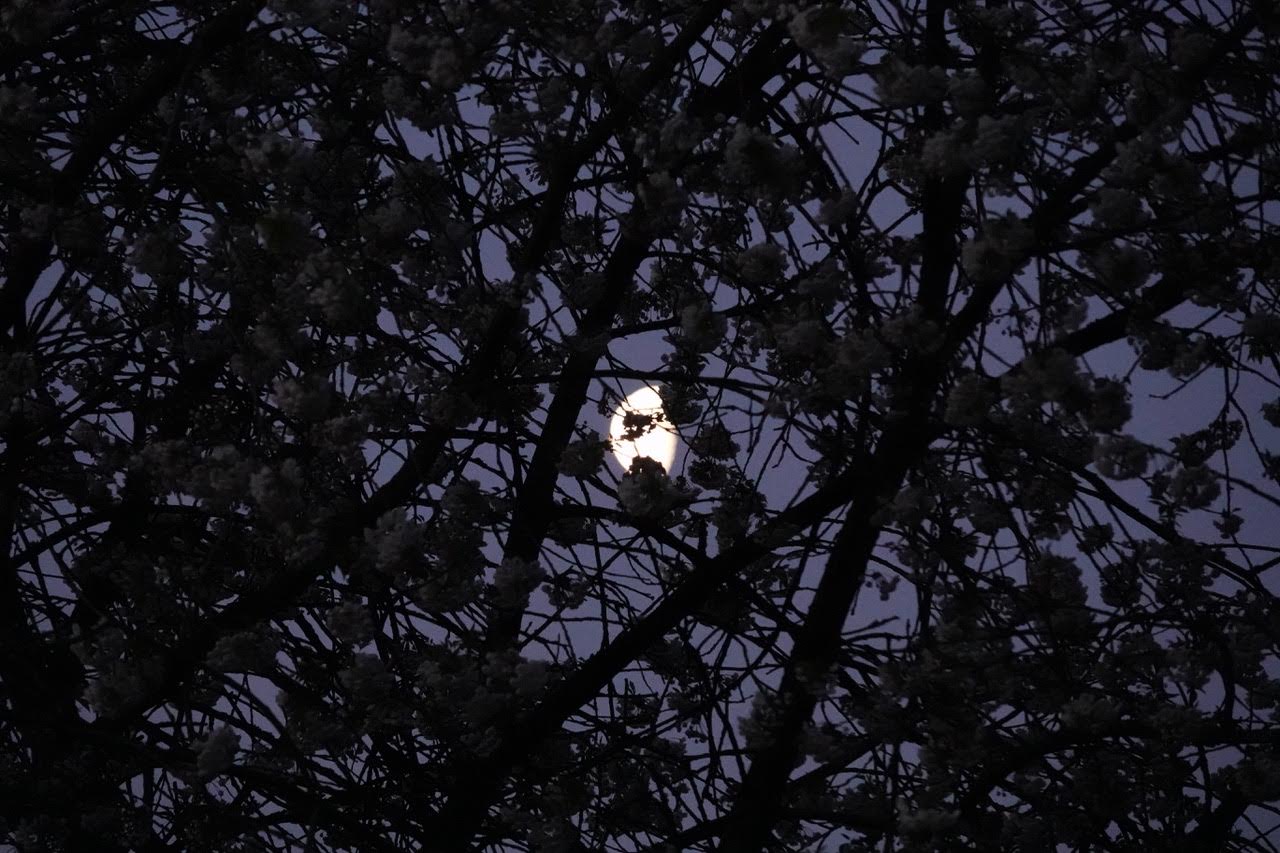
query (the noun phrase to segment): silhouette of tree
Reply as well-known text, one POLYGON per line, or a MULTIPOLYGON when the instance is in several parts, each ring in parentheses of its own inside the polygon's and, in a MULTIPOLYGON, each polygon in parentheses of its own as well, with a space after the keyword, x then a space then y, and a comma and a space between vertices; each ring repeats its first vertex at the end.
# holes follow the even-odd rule
POLYGON ((184 850, 843 851, 1275 850, 1280 779, 1279 544, 1280 313, 1280 18, 1272 2, 609 0, 267 0, 3 0, 0 4, 0 531, 0 842, 24 851, 184 850), (645 382, 657 388, 684 447, 671 472, 643 457, 622 473, 600 432, 620 399, 645 382))

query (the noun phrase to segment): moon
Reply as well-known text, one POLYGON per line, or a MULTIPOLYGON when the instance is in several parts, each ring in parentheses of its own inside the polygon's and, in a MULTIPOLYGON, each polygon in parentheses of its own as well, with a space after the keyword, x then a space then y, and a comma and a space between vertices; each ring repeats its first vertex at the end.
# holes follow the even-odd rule
POLYGON ((633 460, 641 455, 650 458, 661 464, 669 472, 676 455, 678 438, 673 426, 663 415, 661 396, 652 386, 642 386, 627 397, 616 410, 610 424, 609 437, 615 458, 625 471, 629 470, 633 460), (626 431, 625 418, 630 413, 652 416, 653 420, 643 427, 643 432, 638 438, 632 439, 625 438, 626 431))

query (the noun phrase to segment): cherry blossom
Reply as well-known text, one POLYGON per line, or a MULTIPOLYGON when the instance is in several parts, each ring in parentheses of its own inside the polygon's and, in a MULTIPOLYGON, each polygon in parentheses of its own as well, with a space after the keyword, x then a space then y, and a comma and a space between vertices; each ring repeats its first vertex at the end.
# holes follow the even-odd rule
POLYGON ((1280 183, 1274 13, 1264 4, 790 0, 342 3, 335 0, 0 3, 0 529, 0 848, 22 850, 611 851, 1276 850, 1276 506, 1280 504, 1280 303, 1275 220, 1280 183), (605 465, 609 417, 635 387, 652 388, 681 451, 671 460, 605 465))

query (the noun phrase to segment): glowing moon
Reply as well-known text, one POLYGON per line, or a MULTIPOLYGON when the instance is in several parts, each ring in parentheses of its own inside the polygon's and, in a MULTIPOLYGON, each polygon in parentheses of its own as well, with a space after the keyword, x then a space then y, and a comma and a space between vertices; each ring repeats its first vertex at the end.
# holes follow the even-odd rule
POLYGON ((632 462, 638 456, 648 457, 658 462, 669 472, 675 458, 678 439, 673 427, 663 414, 661 398, 656 390, 649 386, 643 386, 627 397, 619 406, 610 423, 609 437, 615 458, 625 471, 629 469, 632 462), (653 420, 642 427, 643 433, 634 439, 625 438, 627 431, 625 420, 628 413, 651 416, 653 420))

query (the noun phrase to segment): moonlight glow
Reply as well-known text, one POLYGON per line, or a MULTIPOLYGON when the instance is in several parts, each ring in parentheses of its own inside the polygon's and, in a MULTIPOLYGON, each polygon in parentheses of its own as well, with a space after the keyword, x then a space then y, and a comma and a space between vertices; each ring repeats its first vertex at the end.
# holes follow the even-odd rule
POLYGON ((658 462, 669 472, 675 458, 677 443, 677 436, 670 422, 663 416, 661 399, 655 388, 644 386, 629 395, 619 406, 610 423, 609 437, 615 457, 624 470, 628 470, 634 458, 638 456, 646 456, 658 462), (652 416, 654 420, 640 428, 644 431, 634 440, 623 438, 627 432, 626 417, 628 413, 652 416))

